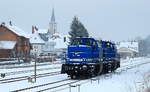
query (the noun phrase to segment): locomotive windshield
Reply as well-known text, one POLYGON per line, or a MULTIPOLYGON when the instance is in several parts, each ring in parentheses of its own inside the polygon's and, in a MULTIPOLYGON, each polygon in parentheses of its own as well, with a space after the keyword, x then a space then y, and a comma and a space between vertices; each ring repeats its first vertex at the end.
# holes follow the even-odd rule
POLYGON ((90 39, 74 39, 72 43, 70 44, 73 45, 84 45, 91 46, 92 44, 92 40, 90 39))

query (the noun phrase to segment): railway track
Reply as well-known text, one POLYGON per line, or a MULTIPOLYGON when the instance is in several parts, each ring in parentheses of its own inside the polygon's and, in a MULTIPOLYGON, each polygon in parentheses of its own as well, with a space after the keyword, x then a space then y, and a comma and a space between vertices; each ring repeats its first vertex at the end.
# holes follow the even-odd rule
POLYGON ((12 92, 19 92, 32 89, 36 88, 50 85, 62 82, 67 81, 72 79, 67 78, 65 79, 53 82, 43 84, 35 86, 25 88, 17 90, 11 91, 12 92))
MULTIPOLYGON (((36 65, 23 65, 15 66, 11 66, 5 65, 7 66, 4 65, 2 66, 0 66, 0 69, 7 69, 20 68, 26 68, 33 67, 36 65)), ((42 66, 55 64, 62 64, 60 63, 45 63, 43 64, 37 64, 36 66, 42 66)))
MULTIPOLYGON (((33 68, 32 70, 25 70, 12 72, 8 72, 4 73, 6 77, 7 76, 19 74, 25 73, 34 72, 33 68)), ((38 71, 50 70, 55 69, 60 69, 60 67, 55 67, 51 68, 45 68, 35 69, 38 71)))
POLYGON ((81 80, 75 80, 77 81, 73 81, 68 83, 60 84, 60 85, 48 88, 37 91, 37 92, 41 92, 50 90, 54 89, 65 86, 73 84, 79 82, 81 80))
MULTIPOLYGON (((33 75, 29 76, 25 76, 12 78, 0 80, 0 84, 9 83, 20 81, 27 80, 29 77, 34 78, 35 76, 36 75, 33 75)), ((36 78, 47 77, 48 76, 52 76, 60 74, 60 71, 56 71, 58 72, 52 72, 48 73, 38 74, 37 73, 36 78)))
MULTIPOLYGON (((113 73, 104 74, 103 76, 108 76, 106 77, 111 76, 111 74, 123 73, 121 72, 126 71, 132 69, 136 67, 138 67, 142 65, 150 63, 150 61, 148 62, 138 63, 127 65, 122 66, 122 67, 117 70, 116 71, 115 73, 111 72, 113 73)), ((35 86, 21 89, 12 91, 10 92, 14 92, 27 91, 28 90, 37 88, 49 85, 59 83, 67 80, 72 80, 70 79, 65 79, 62 81, 62 80, 54 82, 52 82, 48 83, 35 86)), ((84 80, 74 80, 74 81, 66 83, 60 84, 56 86, 45 88, 41 90, 40 90, 36 92, 41 92, 50 90, 58 88, 65 86, 70 85, 74 83, 76 83, 84 80)), ((95 76, 97 77, 93 77, 89 79, 86 80, 91 80, 92 78, 103 77, 101 76, 95 76)), ((84 83, 90 82, 88 81, 84 83)))
POLYGON ((132 69, 133 68, 138 67, 142 65, 150 63, 150 61, 146 62, 140 63, 142 62, 138 63, 136 63, 128 65, 120 66, 122 67, 118 68, 116 72, 119 71, 120 72, 132 69))

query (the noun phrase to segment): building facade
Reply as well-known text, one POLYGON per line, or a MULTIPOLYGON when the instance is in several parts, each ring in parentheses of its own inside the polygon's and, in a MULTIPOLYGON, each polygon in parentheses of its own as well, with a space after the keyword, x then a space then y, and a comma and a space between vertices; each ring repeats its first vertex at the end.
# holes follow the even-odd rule
POLYGON ((139 53, 139 47, 138 42, 134 41, 121 41, 123 42, 118 42, 117 44, 117 48, 119 53, 122 58, 133 57, 137 57, 139 53))
POLYGON ((17 27, 11 24, 8 25, 2 24, 0 26, 0 58, 8 58, 12 57, 16 58, 20 57, 18 58, 24 58, 29 56, 30 54, 30 52, 31 46, 29 42, 29 38, 27 34, 24 31, 17 27))
POLYGON ((32 29, 32 31, 33 31, 30 37, 30 42, 32 46, 31 55, 31 56, 35 57, 33 56, 38 56, 42 55, 43 51, 43 47, 45 44, 44 40, 42 40, 38 32, 38 30, 35 30, 34 26, 32 29))

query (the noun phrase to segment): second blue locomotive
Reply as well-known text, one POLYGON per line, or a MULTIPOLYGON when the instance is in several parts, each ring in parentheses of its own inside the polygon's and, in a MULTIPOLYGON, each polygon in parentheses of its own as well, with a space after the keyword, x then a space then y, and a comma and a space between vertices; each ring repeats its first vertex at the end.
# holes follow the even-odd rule
POLYGON ((104 73, 106 73, 110 71, 115 71, 119 66, 120 68, 120 59, 118 54, 117 51, 115 44, 109 41, 96 40, 93 38, 75 38, 72 43, 68 47, 66 59, 65 64, 62 65, 61 73, 66 73, 72 77, 70 78, 74 78, 78 76, 91 76, 98 75, 104 73))

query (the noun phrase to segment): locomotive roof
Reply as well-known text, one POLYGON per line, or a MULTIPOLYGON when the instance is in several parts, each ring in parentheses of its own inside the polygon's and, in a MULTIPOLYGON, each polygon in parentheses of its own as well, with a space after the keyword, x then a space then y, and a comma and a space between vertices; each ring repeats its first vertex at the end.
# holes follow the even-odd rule
POLYGON ((87 39, 96 40, 94 38, 84 37, 77 37, 74 39, 87 39))
POLYGON ((99 41, 106 43, 109 43, 115 45, 115 43, 111 41, 99 40, 97 40, 93 38, 89 37, 77 37, 74 39, 89 39, 99 41))
POLYGON ((102 41, 102 42, 107 43, 116 44, 110 41, 102 41))

